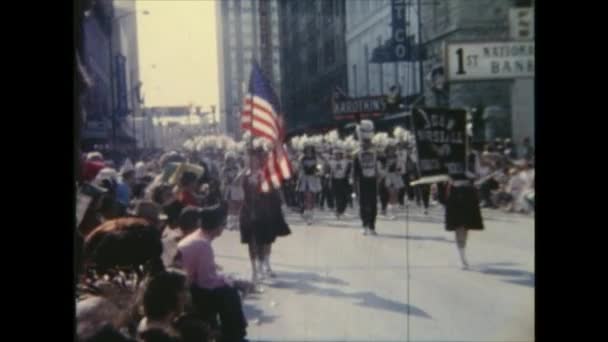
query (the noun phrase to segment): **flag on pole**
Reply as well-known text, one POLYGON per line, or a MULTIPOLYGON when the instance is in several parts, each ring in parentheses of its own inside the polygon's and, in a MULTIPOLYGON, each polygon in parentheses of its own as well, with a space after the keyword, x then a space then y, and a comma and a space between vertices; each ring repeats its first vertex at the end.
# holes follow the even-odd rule
POLYGON ((263 169, 263 178, 260 191, 267 192, 273 188, 278 189, 285 180, 291 178, 293 170, 283 144, 284 137, 283 122, 280 116, 280 108, 278 99, 269 81, 263 74, 258 64, 254 62, 251 73, 249 84, 248 92, 245 97, 241 119, 241 126, 243 130, 250 132, 252 137, 262 138, 268 141, 273 147, 271 151, 267 154, 263 169))

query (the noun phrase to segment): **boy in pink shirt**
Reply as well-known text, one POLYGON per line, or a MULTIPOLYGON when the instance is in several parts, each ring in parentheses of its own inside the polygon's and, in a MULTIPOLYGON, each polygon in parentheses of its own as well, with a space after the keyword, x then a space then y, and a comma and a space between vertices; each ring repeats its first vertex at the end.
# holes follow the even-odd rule
POLYGON ((214 253, 211 245, 212 241, 221 235, 226 224, 227 210, 224 204, 218 205, 201 209, 201 228, 197 229, 179 242, 175 264, 181 267, 187 274, 191 285, 193 303, 201 315, 212 322, 217 322, 215 317, 220 316, 223 341, 242 341, 246 335, 246 320, 242 310, 242 304, 238 291, 230 279, 218 273, 214 258, 214 253))

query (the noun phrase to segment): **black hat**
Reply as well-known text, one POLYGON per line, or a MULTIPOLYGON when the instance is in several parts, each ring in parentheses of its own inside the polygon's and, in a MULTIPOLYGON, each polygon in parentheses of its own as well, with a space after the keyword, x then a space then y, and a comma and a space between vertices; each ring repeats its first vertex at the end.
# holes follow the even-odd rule
POLYGON ((205 207, 200 210, 202 222, 202 226, 204 230, 212 230, 217 228, 226 224, 227 214, 227 209, 226 204, 222 202, 212 206, 205 207))
POLYGON ((198 228, 197 225, 199 219, 201 219, 201 209, 193 206, 188 206, 183 208, 179 216, 178 225, 180 228, 188 230, 198 228))

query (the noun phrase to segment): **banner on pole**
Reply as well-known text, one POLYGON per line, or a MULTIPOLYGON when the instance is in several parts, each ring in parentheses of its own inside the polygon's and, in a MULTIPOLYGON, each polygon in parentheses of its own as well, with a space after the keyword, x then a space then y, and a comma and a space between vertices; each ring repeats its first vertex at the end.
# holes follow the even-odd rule
POLYGON ((466 111, 461 109, 433 108, 415 107, 412 112, 411 120, 415 137, 420 177, 419 182, 424 182, 424 179, 433 179, 431 183, 449 179, 447 175, 452 176, 464 175, 466 168, 466 111))

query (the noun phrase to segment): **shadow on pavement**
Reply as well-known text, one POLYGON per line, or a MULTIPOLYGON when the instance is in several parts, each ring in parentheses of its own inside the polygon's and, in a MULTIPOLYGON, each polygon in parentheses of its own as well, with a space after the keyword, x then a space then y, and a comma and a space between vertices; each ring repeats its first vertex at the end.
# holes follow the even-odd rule
POLYGON ((271 323, 276 320, 276 316, 265 315, 263 311, 256 307, 244 301, 243 304, 243 311, 248 321, 249 325, 255 324, 254 322, 255 320, 258 325, 271 323))
POLYGON ((509 279, 502 279, 506 282, 519 285, 530 287, 535 287, 535 274, 531 272, 522 270, 512 269, 505 269, 488 267, 484 268, 483 267, 478 270, 480 273, 501 276, 505 277, 509 277, 509 279))
POLYGON ((449 239, 444 238, 446 237, 428 236, 422 236, 408 235, 410 236, 402 235, 388 234, 382 233, 378 233, 377 237, 382 238, 404 239, 420 241, 433 241, 450 243, 454 243, 456 241, 449 239))
POLYGON ((291 280, 296 281, 302 281, 320 283, 324 283, 334 285, 349 285, 349 283, 337 278, 333 277, 326 276, 322 276, 317 273, 307 272, 297 272, 279 271, 278 276, 283 279, 291 280))
POLYGON ((428 223, 443 223, 444 221, 443 216, 434 216, 430 214, 428 215, 411 215, 411 214, 408 216, 402 215, 398 215, 396 221, 402 222, 404 225, 406 222, 406 218, 409 222, 428 223))
MULTIPOLYGON (((304 273, 305 276, 295 276, 293 281, 277 280, 271 287, 275 288, 290 289, 294 291, 299 295, 315 295, 336 298, 343 298, 355 300, 355 305, 394 312, 407 315, 408 314, 430 319, 433 318, 422 310, 411 305, 380 297, 371 292, 364 292, 348 293, 341 290, 324 288, 318 287, 311 283, 316 279, 322 279, 327 277, 315 276, 310 275, 314 273, 304 273)), ((279 278, 289 278, 284 276, 283 272, 280 271, 279 278)))

